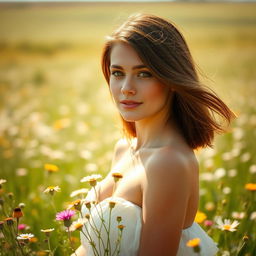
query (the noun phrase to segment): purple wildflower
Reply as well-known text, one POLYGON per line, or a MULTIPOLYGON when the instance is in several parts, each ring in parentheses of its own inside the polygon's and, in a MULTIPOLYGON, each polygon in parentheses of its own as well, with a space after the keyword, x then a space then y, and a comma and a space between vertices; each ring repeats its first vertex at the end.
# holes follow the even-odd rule
POLYGON ((64 226, 68 227, 69 228, 72 223, 71 219, 72 217, 75 213, 75 211, 71 210, 65 210, 56 214, 56 220, 63 220, 64 222, 64 226))
POLYGON ((71 219, 71 218, 75 213, 75 211, 71 210, 65 210, 56 214, 56 220, 67 220, 71 219))

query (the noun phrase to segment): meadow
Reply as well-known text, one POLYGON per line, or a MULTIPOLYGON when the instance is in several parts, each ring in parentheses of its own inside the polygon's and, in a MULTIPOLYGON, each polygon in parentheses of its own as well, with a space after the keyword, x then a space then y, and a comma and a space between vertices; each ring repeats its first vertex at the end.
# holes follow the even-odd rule
MULTIPOLYGON (((255 101, 256 91, 256 19, 254 3, 109 3, 45 4, 0 4, 0 9, 0 255, 21 255, 17 244, 12 238, 12 232, 6 218, 13 217, 13 208, 20 208, 24 216, 14 219, 14 226, 19 225, 18 233, 32 233, 34 237, 24 244, 24 255, 53 255, 49 250, 48 241, 55 252, 54 255, 70 255, 72 250, 69 245, 68 238, 63 225, 55 220, 56 213, 63 210, 78 197, 69 197, 72 192, 89 186, 79 181, 84 177, 93 174, 100 174, 104 177, 110 171, 113 146, 122 135, 122 131, 118 116, 112 102, 100 68, 101 50, 106 36, 133 12, 152 13, 170 19, 180 28, 188 43, 195 61, 199 67, 202 81, 217 92, 238 116, 226 134, 217 135, 213 148, 201 149, 196 152, 200 165, 200 205, 196 220, 211 236, 221 249, 218 255, 242 255, 251 256, 256 255, 256 107, 255 101), (60 192, 44 193, 48 186, 60 186, 60 192), (217 224, 218 218, 231 220, 222 226, 217 224), (54 228, 49 238, 41 230, 54 228), (233 221, 240 222, 232 233, 233 221)), ((74 231, 71 238, 74 247, 79 246, 79 231, 74 231)))

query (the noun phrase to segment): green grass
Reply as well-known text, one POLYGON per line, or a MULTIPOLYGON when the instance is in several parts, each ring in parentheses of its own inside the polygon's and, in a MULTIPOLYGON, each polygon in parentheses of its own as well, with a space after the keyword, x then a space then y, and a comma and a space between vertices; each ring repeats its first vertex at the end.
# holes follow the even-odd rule
MULTIPOLYGON (((237 231, 230 234, 229 248, 225 248, 222 237, 223 232, 215 228, 205 228, 220 245, 222 250, 229 250, 231 255, 235 255, 244 235, 248 235, 249 239, 246 256, 256 254, 255 239, 255 220, 250 220, 249 212, 255 211, 255 201, 244 187, 245 183, 256 183, 256 174, 250 172, 250 167, 255 165, 255 140, 256 110, 254 100, 255 91, 256 27, 255 4, 210 3, 95 4, 0 4, 0 177, 8 180, 1 191, 1 197, 8 201, 7 192, 14 192, 13 207, 22 202, 26 204, 22 222, 30 226, 30 230, 39 240, 34 245, 37 251, 44 236, 39 229, 59 226, 53 220, 55 214, 48 197, 41 192, 49 185, 60 185, 62 192, 53 197, 57 211, 63 210, 65 202, 72 200, 69 194, 83 185, 78 180, 94 171, 105 175, 109 170, 111 162, 111 153, 115 142, 120 136, 117 114, 111 102, 107 87, 100 69, 100 58, 104 37, 133 12, 142 12, 153 13, 172 20, 180 28, 188 42, 195 60, 203 74, 202 80, 217 92, 239 116, 232 126, 242 131, 241 137, 236 137, 237 132, 231 131, 225 135, 218 136, 215 143, 215 155, 207 155, 208 150, 203 150, 198 153, 202 173, 208 172, 213 173, 218 168, 225 168, 226 174, 222 177, 209 181, 201 180, 201 189, 200 210, 206 213, 208 219, 213 220, 217 214, 233 220, 232 212, 247 212, 247 216, 242 219, 237 231), (60 167, 60 172, 47 176, 44 163, 53 163, 60 167), (17 168, 26 168, 26 175, 22 176, 17 174, 17 168), (64 117, 64 126, 60 129, 54 129, 64 117), (211 201, 215 207, 210 211, 205 205, 211 201), (223 193, 223 187, 229 187, 232 191, 228 194, 223 193), (234 177, 229 175, 231 169, 236 169, 237 173, 234 177), (246 159, 247 151, 251 155, 246 159)), ((56 255, 69 255, 59 246, 56 255)), ((57 246, 58 238, 54 234, 52 243, 57 246)), ((11 212, 11 208, 5 207, 11 212)))

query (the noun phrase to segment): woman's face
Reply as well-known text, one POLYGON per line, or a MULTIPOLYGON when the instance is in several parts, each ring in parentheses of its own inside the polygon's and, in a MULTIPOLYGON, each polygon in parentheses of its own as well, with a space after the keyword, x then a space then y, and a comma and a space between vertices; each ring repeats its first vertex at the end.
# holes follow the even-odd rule
POLYGON ((150 118, 159 113, 165 111, 167 107, 169 110, 169 101, 170 89, 158 81, 140 59, 135 50, 129 45, 118 41, 112 48, 110 56, 110 89, 112 96, 119 111, 124 120, 129 122, 150 118))

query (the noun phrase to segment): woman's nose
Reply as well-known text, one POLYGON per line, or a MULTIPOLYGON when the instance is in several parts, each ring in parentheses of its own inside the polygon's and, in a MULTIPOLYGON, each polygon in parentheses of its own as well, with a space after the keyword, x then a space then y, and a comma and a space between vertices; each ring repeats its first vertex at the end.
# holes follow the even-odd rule
POLYGON ((121 89, 121 93, 124 95, 130 95, 128 94, 134 95, 136 94, 136 90, 134 86, 134 84, 131 80, 131 79, 127 77, 123 82, 121 89))

